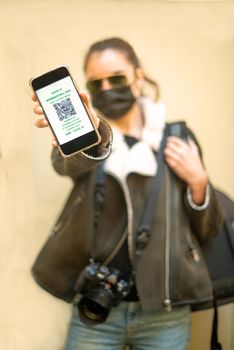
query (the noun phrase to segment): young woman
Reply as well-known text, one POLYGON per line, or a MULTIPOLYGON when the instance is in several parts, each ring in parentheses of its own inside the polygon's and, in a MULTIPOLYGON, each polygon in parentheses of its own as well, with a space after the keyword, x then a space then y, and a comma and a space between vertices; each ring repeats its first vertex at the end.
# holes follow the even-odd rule
MULTIPOLYGON (((128 344, 135 350, 167 349, 182 350, 187 349, 190 337, 190 304, 211 298, 211 286, 209 277, 197 243, 216 233, 222 223, 222 214, 205 170, 195 138, 191 132, 187 142, 173 135, 168 137, 164 152, 164 173, 148 241, 139 249, 137 242, 138 226, 151 190, 154 177, 158 170, 156 158, 165 128, 165 118, 163 105, 143 95, 144 84, 150 83, 158 91, 157 84, 147 78, 132 47, 123 39, 111 38, 93 44, 86 55, 84 65, 88 89, 97 114, 92 110, 87 94, 81 94, 98 127, 102 140, 99 145, 66 159, 62 157, 53 141, 52 165, 59 174, 70 176, 74 181, 74 187, 63 211, 50 237, 33 266, 33 273, 39 284, 53 294, 74 304, 65 350, 121 350, 128 344), (105 265, 98 272, 99 264, 105 265), (91 270, 95 278, 86 272, 91 270), (80 301, 78 313, 77 296, 80 301)), ((37 127, 46 127, 48 122, 43 118, 36 121, 37 127)), ((41 109, 37 104, 34 109, 36 114, 43 114, 41 109)))

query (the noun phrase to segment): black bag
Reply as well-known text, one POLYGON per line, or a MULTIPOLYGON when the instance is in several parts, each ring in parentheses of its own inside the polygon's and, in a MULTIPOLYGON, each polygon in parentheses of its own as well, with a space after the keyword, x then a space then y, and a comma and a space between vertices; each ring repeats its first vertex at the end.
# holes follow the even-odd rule
MULTIPOLYGON (((212 283, 214 295, 217 305, 223 305, 234 301, 234 203, 227 195, 220 191, 216 190, 216 194, 225 214, 225 220, 221 231, 214 237, 208 240, 205 244, 201 246, 202 251, 207 264, 212 283)), ((193 311, 206 309, 213 307, 211 301, 206 303, 193 306, 193 311)))
POLYGON ((218 306, 230 303, 234 301, 234 203, 227 195, 216 189, 216 194, 221 205, 224 211, 225 217, 224 223, 221 231, 214 237, 201 246, 202 251, 207 264, 213 287, 213 301, 202 304, 196 304, 192 306, 192 311, 197 311, 212 308, 214 309, 211 340, 210 345, 210 350, 222 350, 222 346, 218 339, 218 306))
MULTIPOLYGON (((211 278, 213 289, 213 301, 192 305, 192 309, 193 311, 209 309, 213 307, 213 304, 222 305, 233 302, 234 300, 234 201, 221 191, 216 189, 216 195, 223 210, 225 217, 223 226, 220 232, 212 238, 207 240, 201 247, 208 269, 211 278)), ((183 121, 169 124, 169 134, 180 137, 181 138, 187 140, 189 133, 186 123, 183 121)))
MULTIPOLYGON (((216 189, 216 195, 224 212, 225 217, 223 226, 220 232, 215 236, 207 241, 205 244, 201 245, 201 249, 207 265, 211 280, 213 289, 213 300, 209 302, 195 304, 191 306, 193 312, 213 308, 214 312, 210 348, 212 350, 222 350, 222 346, 218 340, 218 306, 230 303, 234 301, 234 201, 224 193, 216 189)), ((171 130, 173 135, 186 139, 188 136, 188 130, 185 122, 177 122, 170 125, 171 130)))

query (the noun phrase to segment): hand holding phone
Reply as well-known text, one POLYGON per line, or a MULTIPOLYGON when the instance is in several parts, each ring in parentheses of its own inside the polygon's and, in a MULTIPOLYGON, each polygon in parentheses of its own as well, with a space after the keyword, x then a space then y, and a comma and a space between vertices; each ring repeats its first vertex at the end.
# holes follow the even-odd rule
POLYGON ((99 119, 96 115, 91 106, 88 95, 84 93, 79 93, 67 68, 63 66, 30 80, 31 85, 35 93, 32 97, 33 101, 38 101, 41 105, 35 105, 34 112, 38 115, 43 115, 46 117, 36 120, 36 126, 40 128, 50 126, 55 137, 53 141, 53 146, 58 146, 63 156, 67 157, 100 143, 100 137, 97 130, 99 122, 99 119))

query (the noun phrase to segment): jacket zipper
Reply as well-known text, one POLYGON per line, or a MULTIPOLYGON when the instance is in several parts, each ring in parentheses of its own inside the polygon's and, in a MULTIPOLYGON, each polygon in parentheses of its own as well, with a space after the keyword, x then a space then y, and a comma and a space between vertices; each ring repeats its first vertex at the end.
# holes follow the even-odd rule
POLYGON ((129 256, 132 266, 134 266, 133 244, 133 211, 131 199, 128 187, 126 182, 124 182, 123 185, 123 189, 124 191, 127 208, 128 224, 128 248, 129 256))
POLYGON ((187 240, 189 248, 189 251, 194 261, 194 262, 198 263, 200 260, 200 255, 197 249, 192 240, 192 238, 190 234, 191 233, 187 233, 187 240))
POLYGON ((165 165, 165 177, 166 197, 165 202, 166 210, 166 214, 165 241, 165 295, 164 306, 167 311, 171 311, 172 307, 172 304, 170 298, 170 287, 169 283, 170 273, 170 233, 171 229, 170 210, 170 200, 169 202, 170 195, 169 197, 170 191, 170 181, 167 167, 165 165))

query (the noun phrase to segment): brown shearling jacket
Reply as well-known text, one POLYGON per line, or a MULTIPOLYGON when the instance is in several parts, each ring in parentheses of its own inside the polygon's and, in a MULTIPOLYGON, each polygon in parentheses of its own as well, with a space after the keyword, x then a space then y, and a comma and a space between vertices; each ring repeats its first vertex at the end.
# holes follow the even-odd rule
POLYGON ((70 176, 74 182, 74 187, 58 220, 53 229, 49 238, 40 252, 32 268, 33 276, 40 285, 49 292, 58 297, 70 302, 76 297, 77 291, 76 285, 81 271, 88 263, 90 258, 94 257, 97 261, 103 262, 113 252, 127 228, 127 235, 130 260, 136 273, 135 279, 141 305, 146 310, 160 309, 171 304, 172 306, 190 304, 210 300, 212 296, 211 281, 203 258, 200 251, 199 245, 204 240, 218 232, 222 222, 222 212, 217 201, 212 185, 209 183, 209 204, 205 209, 197 210, 190 205, 186 193, 186 185, 171 172, 166 165, 157 207, 155 212, 150 240, 138 258, 136 254, 135 241, 135 234, 152 182, 152 177, 134 173, 129 173, 124 184, 111 173, 106 174, 105 193, 105 198, 97 230, 94 230, 94 196, 97 166, 101 161, 105 161, 111 152, 111 132, 107 124, 101 120, 99 129, 102 139, 101 144, 90 150, 73 156, 69 158, 63 158, 57 149, 53 151, 52 162, 55 169, 60 175, 70 176))

